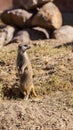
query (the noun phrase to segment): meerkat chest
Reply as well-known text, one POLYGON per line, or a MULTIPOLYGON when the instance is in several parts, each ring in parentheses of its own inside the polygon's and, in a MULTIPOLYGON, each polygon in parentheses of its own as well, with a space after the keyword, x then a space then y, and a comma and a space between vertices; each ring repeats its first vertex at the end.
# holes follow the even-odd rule
POLYGON ((26 60, 24 56, 19 56, 18 65, 19 69, 21 69, 24 64, 25 64, 26 60))

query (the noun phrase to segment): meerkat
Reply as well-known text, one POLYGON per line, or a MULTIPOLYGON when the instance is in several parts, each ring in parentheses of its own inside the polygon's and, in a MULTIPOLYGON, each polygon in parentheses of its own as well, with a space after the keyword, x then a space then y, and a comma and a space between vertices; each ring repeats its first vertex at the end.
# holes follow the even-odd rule
POLYGON ((28 99, 31 91, 32 91, 32 92, 35 97, 38 95, 36 95, 33 83, 33 79, 32 75, 33 77, 32 67, 28 56, 26 52, 26 50, 30 48, 31 47, 27 44, 23 44, 25 45, 20 44, 18 47, 17 62, 17 66, 19 78, 20 83, 19 87, 20 91, 24 94, 25 99, 28 99))

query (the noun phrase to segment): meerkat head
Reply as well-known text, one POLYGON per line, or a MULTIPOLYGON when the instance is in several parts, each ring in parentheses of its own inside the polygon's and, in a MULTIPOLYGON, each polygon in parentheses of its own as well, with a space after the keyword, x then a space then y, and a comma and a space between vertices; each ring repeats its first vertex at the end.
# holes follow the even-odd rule
POLYGON ((18 46, 18 50, 20 53, 24 53, 26 50, 31 48, 29 44, 21 44, 18 46))

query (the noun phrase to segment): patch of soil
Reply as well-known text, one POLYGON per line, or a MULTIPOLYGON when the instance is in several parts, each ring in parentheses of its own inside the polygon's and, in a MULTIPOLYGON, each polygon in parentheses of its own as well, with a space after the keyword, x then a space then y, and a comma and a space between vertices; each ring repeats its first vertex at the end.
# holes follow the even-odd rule
POLYGON ((42 98, 30 99, 26 101, 27 100, 21 100, 15 101, 17 100, 5 101, 1 101, 0 104, 0 130, 66 130, 72 130, 73 128, 73 106, 71 105, 69 105, 69 101, 73 100, 73 94, 72 92, 66 93, 61 92, 57 91, 55 94, 53 93, 49 96, 45 96, 42 98))

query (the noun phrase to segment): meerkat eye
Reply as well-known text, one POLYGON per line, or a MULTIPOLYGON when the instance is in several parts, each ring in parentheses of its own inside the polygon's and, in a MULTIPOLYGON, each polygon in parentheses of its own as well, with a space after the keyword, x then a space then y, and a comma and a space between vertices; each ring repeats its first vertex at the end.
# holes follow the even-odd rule
POLYGON ((29 44, 25 44, 24 46, 26 49, 30 49, 31 47, 29 44))
POLYGON ((23 46, 28 47, 28 45, 26 44, 23 46))

